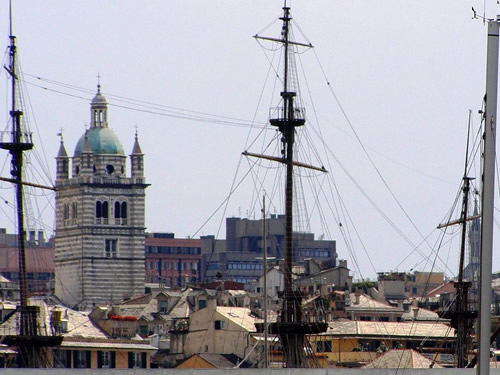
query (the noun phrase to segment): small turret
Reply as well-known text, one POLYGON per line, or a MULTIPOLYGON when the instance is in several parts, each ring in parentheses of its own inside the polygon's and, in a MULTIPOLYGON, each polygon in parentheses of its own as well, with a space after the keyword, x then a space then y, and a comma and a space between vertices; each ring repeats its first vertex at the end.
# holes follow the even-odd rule
POLYGON ((75 168, 76 175, 82 175, 89 176, 94 173, 94 157, 93 152, 90 146, 88 138, 88 130, 85 134, 84 145, 83 151, 79 154, 79 161, 75 168))
POLYGON ((65 148, 62 133, 60 133, 61 140, 60 141, 60 147, 56 158, 57 168, 56 176, 56 180, 61 180, 68 179, 69 177, 69 158, 65 148))
POLYGON ((137 131, 136 131, 134 144, 132 152, 130 156, 131 162, 131 178, 144 178, 144 162, 143 164, 144 155, 139 144, 138 135, 137 131))
POLYGON ((94 97, 91 102, 91 128, 108 128, 107 113, 107 102, 105 97, 101 93, 101 86, 99 83, 96 88, 98 88, 97 93, 94 97))

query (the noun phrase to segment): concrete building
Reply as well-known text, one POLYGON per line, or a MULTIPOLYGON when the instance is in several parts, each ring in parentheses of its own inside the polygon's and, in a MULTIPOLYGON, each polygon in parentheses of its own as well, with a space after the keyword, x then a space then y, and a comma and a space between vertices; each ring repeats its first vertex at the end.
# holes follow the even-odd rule
POLYGON ((351 290, 352 284, 352 276, 349 275, 350 271, 347 267, 347 260, 340 260, 337 266, 323 269, 312 259, 306 259, 304 274, 298 276, 294 283, 301 290, 310 294, 327 294, 334 290, 351 290))
POLYGON ((71 163, 62 140, 59 152, 57 156, 56 197, 56 230, 55 243, 56 295, 68 306, 76 306, 81 309, 90 308, 95 305, 115 302, 131 296, 144 293, 145 195, 144 160, 137 136, 130 156, 131 168, 130 176, 126 175, 126 164, 127 157, 119 140, 108 125, 108 113, 107 102, 98 85, 97 93, 91 103, 90 128, 82 135, 77 144, 71 163))
POLYGON ((406 280, 406 291, 409 296, 416 297, 420 297, 424 296, 429 292, 444 283, 444 272, 426 272, 414 271, 416 272, 407 275, 406 280))
MULTIPOLYGON (((45 240, 44 231, 29 230, 25 234, 25 250, 27 281, 28 296, 45 295, 54 290, 54 242, 45 240)), ((19 266, 18 243, 18 234, 7 233, 7 228, 0 228, 0 275, 7 279, 0 282, 0 298, 4 298, 15 300, 19 299, 19 266)))
POLYGON ((175 238, 174 233, 147 233, 145 241, 145 260, 146 282, 151 283, 158 283, 165 286, 174 287, 184 287, 189 284, 193 284, 201 281, 200 267, 201 265, 201 252, 202 240, 198 239, 185 239, 175 238))
MULTIPOLYGON (((220 277, 246 284, 262 276, 263 236, 263 220, 254 220, 232 217, 226 219, 226 240, 218 240, 211 236, 202 237, 203 242, 202 247, 202 280, 211 281, 220 277)), ((313 233, 294 232, 292 237, 293 247, 294 265, 304 265, 305 258, 312 258, 325 267, 336 267, 336 242, 332 240, 316 240, 313 233)), ((278 264, 284 256, 285 215, 271 215, 266 221, 266 240, 267 254, 270 258, 274 258, 274 263, 278 264)), ((273 261, 269 260, 268 266, 271 266, 273 261)))
POLYGON ((189 319, 189 327, 181 346, 177 338, 177 345, 172 345, 179 353, 183 353, 186 358, 194 354, 203 353, 234 354, 241 358, 246 358, 251 363, 255 363, 256 357, 260 354, 251 352, 254 340, 250 334, 256 332, 255 324, 257 319, 253 316, 248 308, 238 307, 217 306, 216 300, 207 300, 207 306, 192 313, 189 319))
POLYGON ((382 353, 390 349, 417 349, 421 352, 428 354, 439 363, 446 362, 451 355, 445 353, 453 353, 453 348, 456 338, 453 331, 448 325, 434 322, 391 322, 340 320, 329 322, 328 331, 309 338, 316 354, 321 360, 322 367, 359 367, 373 361, 382 353))

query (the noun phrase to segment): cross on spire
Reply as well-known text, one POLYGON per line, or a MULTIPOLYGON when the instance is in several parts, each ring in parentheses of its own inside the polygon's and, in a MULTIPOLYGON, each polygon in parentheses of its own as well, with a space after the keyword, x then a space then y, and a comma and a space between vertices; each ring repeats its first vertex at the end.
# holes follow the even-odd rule
POLYGON ((98 83, 97 85, 98 89, 99 94, 100 93, 100 89, 101 85, 100 82, 101 76, 99 71, 97 75, 98 83))
POLYGON ((63 142, 63 133, 64 129, 61 127, 59 130, 59 131, 56 135, 60 137, 60 140, 62 144, 63 142))

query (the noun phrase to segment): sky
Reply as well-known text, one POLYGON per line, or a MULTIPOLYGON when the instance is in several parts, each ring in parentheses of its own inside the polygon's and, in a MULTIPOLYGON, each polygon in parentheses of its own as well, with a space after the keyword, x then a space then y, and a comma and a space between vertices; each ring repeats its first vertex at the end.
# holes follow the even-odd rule
MULTIPOLYGON (((250 169, 253 162, 241 156, 242 151, 261 152, 275 134, 272 129, 261 130, 269 116, 269 108, 277 105, 280 88, 275 78, 281 69, 269 63, 280 58, 275 45, 253 39, 254 34, 279 37, 282 1, 256 0, 245 2, 238 0, 190 1, 168 0, 133 1, 61 0, 33 1, 19 0, 14 3, 14 27, 28 100, 29 126, 35 133, 35 148, 30 166, 35 170, 33 177, 40 183, 53 184, 60 129, 69 155, 90 121, 90 101, 96 90, 98 76, 109 105, 109 122, 129 155, 137 129, 145 160, 147 182, 146 221, 148 231, 174 232, 179 238, 212 234, 225 238, 224 217, 232 216, 259 218, 260 174, 272 174, 279 169, 268 165, 250 169), (225 204, 232 185, 239 187, 225 204)), ((310 230, 318 236, 337 240, 337 252, 355 272, 355 278, 371 278, 382 271, 439 270, 450 276, 456 275, 459 243, 457 227, 446 233, 438 252, 440 238, 436 226, 445 221, 456 198, 463 173, 469 111, 473 128, 477 131, 482 100, 485 91, 486 25, 480 18, 473 19, 472 6, 479 16, 494 17, 500 10, 495 1, 431 0, 410 1, 336 0, 290 0, 296 40, 312 42, 314 49, 301 49, 297 56, 301 95, 308 114, 299 156, 320 155, 305 161, 328 168, 328 180, 317 175, 323 193, 331 197, 321 219, 312 218, 322 201, 309 200, 310 230), (327 212, 342 201, 349 220, 327 212)), ((54 232, 53 194, 37 191, 39 201, 31 203, 29 211, 41 212, 47 236, 54 232)), ((12 191, 2 182, 0 192, 3 203, 0 226, 14 232, 11 216, 12 191)), ((3 53, 8 47, 8 1, 0 2, 0 38, 3 53)), ((282 213, 282 197, 272 183, 266 192, 271 196, 270 213, 282 213)), ((3 71, 1 97, 3 124, 8 124, 8 84, 3 71)), ((2 157, 1 176, 9 175, 8 155, 2 157)), ((500 270, 500 258, 494 250, 494 271, 500 270)), ((38 221, 27 226, 42 228, 38 221)), ((303 190, 313 183, 308 177, 303 190)), ((266 153, 280 152, 272 147, 266 153)), ((473 177, 480 177, 476 168, 473 177)))

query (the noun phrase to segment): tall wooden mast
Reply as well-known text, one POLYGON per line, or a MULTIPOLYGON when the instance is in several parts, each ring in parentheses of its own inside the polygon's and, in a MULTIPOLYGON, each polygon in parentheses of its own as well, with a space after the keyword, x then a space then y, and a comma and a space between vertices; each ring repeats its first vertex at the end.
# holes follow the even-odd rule
POLYGON ((314 362, 310 355, 310 348, 305 337, 306 334, 314 334, 326 331, 327 323, 310 323, 302 321, 302 314, 301 307, 302 293, 294 289, 292 283, 293 245, 292 237, 293 233, 293 195, 294 145, 296 128, 305 125, 305 113, 304 108, 300 108, 295 105, 296 93, 291 86, 291 82, 296 82, 296 77, 292 76, 294 74, 291 45, 300 44, 289 40, 290 32, 290 8, 286 6, 286 0, 283 9, 281 39, 264 38, 282 43, 284 50, 284 61, 283 90, 281 94, 282 101, 281 106, 273 111, 274 116, 270 120, 270 124, 277 127, 282 135, 282 163, 286 165, 285 204, 285 246, 283 303, 281 315, 281 321, 270 325, 271 332, 279 335, 283 350, 283 356, 284 366, 288 368, 299 368, 314 367, 314 362))
POLYGON ((21 308, 20 331, 20 335, 29 335, 31 332, 31 325, 29 321, 29 315, 26 310, 27 304, 26 266, 24 232, 23 195, 23 152, 32 149, 33 145, 31 141, 31 133, 24 131, 22 124, 22 118, 23 112, 18 109, 17 96, 18 94, 17 89, 18 73, 16 69, 16 38, 13 34, 12 29, 12 13, 10 8, 11 23, 10 24, 9 66, 5 68, 11 78, 11 108, 10 112, 11 124, 10 139, 2 140, 0 147, 9 151, 12 157, 11 166, 11 175, 16 188, 16 194, 18 237, 18 258, 21 308))
POLYGON ((20 317, 18 335, 6 336, 3 341, 7 344, 16 346, 18 354, 18 366, 28 368, 48 367, 50 364, 43 347, 59 345, 61 341, 61 337, 45 336, 39 336, 37 319, 38 313, 38 306, 28 306, 26 261, 25 248, 23 199, 23 152, 33 149, 32 137, 31 133, 23 128, 22 117, 23 113, 18 106, 18 77, 16 55, 16 38, 13 34, 12 21, 12 7, 10 2, 9 11, 10 18, 9 47, 9 65, 4 68, 11 78, 11 108, 10 112, 11 124, 11 130, 2 133, 0 148, 8 150, 11 155, 11 175, 16 191, 16 210, 18 234, 18 259, 20 294, 20 305, 18 309, 20 317))

